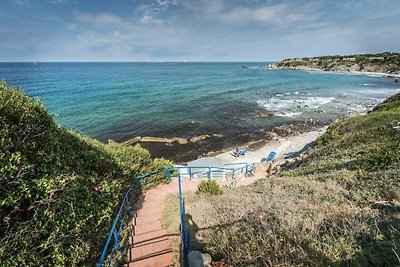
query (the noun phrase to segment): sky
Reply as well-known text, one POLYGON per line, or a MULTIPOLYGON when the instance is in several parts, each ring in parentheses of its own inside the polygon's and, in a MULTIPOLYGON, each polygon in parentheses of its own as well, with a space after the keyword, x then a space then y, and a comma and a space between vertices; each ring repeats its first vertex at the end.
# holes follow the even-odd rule
POLYGON ((387 51, 400 52, 400 0, 316 0, 312 1, 300 0, 128 0, 0 0, 0 62, 25 61, 217 61, 273 61, 291 57, 383 52, 387 51))

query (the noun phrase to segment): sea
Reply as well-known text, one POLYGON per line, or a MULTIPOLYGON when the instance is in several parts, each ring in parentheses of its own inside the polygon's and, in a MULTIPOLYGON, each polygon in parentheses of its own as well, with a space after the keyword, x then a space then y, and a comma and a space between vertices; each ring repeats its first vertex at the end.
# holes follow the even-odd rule
POLYGON ((199 142, 186 144, 170 143, 141 143, 156 157, 164 157, 180 163, 197 158, 211 151, 216 151, 261 138, 267 132, 277 127, 310 121, 326 124, 334 120, 365 111, 388 97, 400 91, 400 86, 393 82, 393 78, 313 72, 273 70, 263 67, 271 62, 206 63, 164 62, 118 63, 53 63, 31 62, 29 63, 0 63, 0 77, 10 85, 18 86, 29 96, 38 97, 59 125, 105 142, 111 139, 122 142, 138 136, 189 138, 205 134, 211 137, 199 142))

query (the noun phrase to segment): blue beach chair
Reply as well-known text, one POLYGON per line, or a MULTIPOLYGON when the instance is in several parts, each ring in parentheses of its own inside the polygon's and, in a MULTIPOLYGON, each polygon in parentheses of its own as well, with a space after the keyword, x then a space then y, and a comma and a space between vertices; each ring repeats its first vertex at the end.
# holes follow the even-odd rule
POLYGON ((240 150, 238 145, 236 145, 235 149, 236 150, 232 152, 231 155, 235 157, 240 157, 238 156, 245 155, 248 151, 248 149, 246 149, 240 150))
POLYGON ((263 162, 272 162, 275 158, 277 154, 275 151, 271 151, 267 157, 268 158, 264 158, 260 161, 263 162))
POLYGON ((268 156, 266 161, 268 162, 272 162, 275 158, 277 154, 275 151, 271 151, 268 156))
POLYGON ((240 151, 239 154, 240 155, 245 155, 248 151, 248 149, 244 149, 240 151))

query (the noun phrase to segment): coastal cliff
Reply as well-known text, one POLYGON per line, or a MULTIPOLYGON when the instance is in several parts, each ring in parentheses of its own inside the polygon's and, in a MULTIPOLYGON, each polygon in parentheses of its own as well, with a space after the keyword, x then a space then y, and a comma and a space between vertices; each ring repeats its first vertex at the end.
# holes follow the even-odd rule
POLYGON ((350 55, 344 56, 342 55, 328 56, 296 58, 291 58, 285 59, 279 62, 267 65, 267 68, 273 69, 296 70, 316 70, 321 71, 344 72, 368 72, 386 74, 389 76, 396 76, 400 75, 400 53, 386 52, 385 53, 373 54, 366 54, 350 55))

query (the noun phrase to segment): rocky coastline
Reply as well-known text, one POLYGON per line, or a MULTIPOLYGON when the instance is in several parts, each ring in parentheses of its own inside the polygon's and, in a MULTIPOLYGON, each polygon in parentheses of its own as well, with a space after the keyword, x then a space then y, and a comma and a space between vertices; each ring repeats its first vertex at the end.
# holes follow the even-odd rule
MULTIPOLYGON (((234 148, 233 144, 226 145, 212 149, 213 145, 207 149, 204 147, 205 142, 212 143, 224 143, 224 137, 218 134, 209 133, 193 136, 189 138, 179 137, 164 137, 142 136, 137 136, 120 143, 124 146, 132 146, 139 143, 151 152, 163 152, 160 154, 155 154, 159 157, 165 157, 174 161, 178 164, 185 164, 190 161, 203 157, 213 157, 222 153, 231 152, 234 148), (174 153, 180 154, 181 158, 175 158, 174 153), (200 147, 203 149, 194 149, 200 147)), ((243 142, 238 142, 239 147, 242 149, 246 148, 250 151, 255 151, 261 148, 271 141, 283 141, 289 138, 316 131, 340 119, 362 113, 352 113, 326 120, 311 119, 289 123, 284 125, 274 127, 270 129, 262 130, 255 136, 248 140, 243 142)), ((366 106, 366 111, 370 110, 379 103, 375 103, 375 105, 366 106)), ((320 114, 325 112, 319 107, 315 112, 320 114)), ((259 115, 269 117, 274 115, 268 113, 259 115)))
POLYGON ((312 71, 334 73, 338 73, 358 75, 370 75, 400 79, 400 53, 384 52, 386 53, 374 54, 340 56, 327 56, 306 58, 308 57, 300 58, 290 58, 274 63, 264 66, 269 69, 291 70, 302 71, 312 71))

